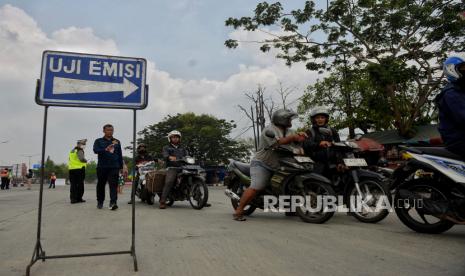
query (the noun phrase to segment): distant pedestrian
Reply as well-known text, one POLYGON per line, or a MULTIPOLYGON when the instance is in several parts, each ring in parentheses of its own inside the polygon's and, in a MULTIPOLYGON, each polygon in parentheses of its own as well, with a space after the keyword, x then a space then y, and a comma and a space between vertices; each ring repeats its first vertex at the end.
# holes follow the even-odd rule
POLYGON ((33 173, 32 169, 29 169, 27 174, 26 175, 27 190, 31 190, 32 183, 33 173))
POLYGON ((108 124, 103 127, 104 137, 95 140, 93 148, 94 153, 98 154, 97 175, 98 180, 97 183, 97 208, 102 210, 105 197, 105 188, 107 181, 109 185, 110 195, 110 203, 109 207, 112 211, 118 209, 117 202, 118 194, 118 184, 119 174, 122 173, 123 167, 122 148, 119 140, 113 137, 114 129, 112 125, 108 124))
POLYGON ((50 182, 49 189, 51 188, 55 189, 55 183, 57 178, 54 172, 52 172, 50 178, 50 182))
POLYGON ((6 189, 9 189, 9 186, 13 179, 13 173, 11 169, 8 169, 8 179, 6 185, 6 189))
POLYGON ((85 171, 87 162, 85 158, 84 151, 86 144, 87 139, 82 139, 77 141, 77 145, 70 151, 69 156, 68 168, 69 170, 70 192, 70 200, 71 204, 86 202, 83 198, 84 190, 85 171))
POLYGON ((4 190, 7 186, 8 179, 9 175, 8 170, 5 168, 3 168, 0 172, 1 181, 1 185, 0 186, 1 190, 4 190))

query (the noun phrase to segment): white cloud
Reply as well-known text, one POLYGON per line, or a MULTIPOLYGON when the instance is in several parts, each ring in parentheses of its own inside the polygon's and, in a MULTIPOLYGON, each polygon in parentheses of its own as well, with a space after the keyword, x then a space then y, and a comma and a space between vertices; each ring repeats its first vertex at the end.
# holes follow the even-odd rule
MULTIPOLYGON (((0 117, 2 121, 2 130, 0 134, 0 140, 10 140, 9 144, 0 144, 0 164, 8 164, 28 160, 20 155, 40 153, 41 149, 43 108, 34 103, 35 80, 39 77, 42 52, 47 49, 55 50, 116 55, 122 54, 113 40, 98 37, 91 28, 68 27, 57 30, 49 35, 42 31, 35 20, 22 10, 10 5, 5 5, 0 8, 0 94, 2 99, 0 103, 0 117)), ((255 47, 243 47, 236 50, 251 56, 254 65, 238 65, 237 72, 222 81, 209 79, 191 80, 173 78, 169 73, 157 69, 156 63, 149 61, 147 73, 147 79, 150 86, 149 105, 147 109, 139 112, 138 130, 149 124, 156 123, 166 115, 191 111, 198 113, 207 113, 226 119, 239 121, 243 126, 247 123, 237 107, 238 104, 249 105, 243 93, 253 91, 259 84, 266 87, 269 92, 275 91, 280 81, 286 86, 295 86, 302 89, 316 78, 315 74, 306 70, 302 64, 289 68, 269 54, 261 54, 255 47)), ((115 136, 122 140, 123 145, 128 145, 132 136, 132 111, 92 109, 50 108, 47 146, 47 155, 60 162, 66 161, 67 153, 72 147, 77 139, 86 138, 90 140, 87 153, 92 160, 96 156, 91 153, 92 141, 101 135, 101 126, 108 122, 115 125, 115 136)), ((235 30, 231 35, 235 36, 242 35, 235 30)), ((230 57, 234 59, 235 51, 230 51, 230 57)), ((295 97, 302 93, 297 91, 295 97)))

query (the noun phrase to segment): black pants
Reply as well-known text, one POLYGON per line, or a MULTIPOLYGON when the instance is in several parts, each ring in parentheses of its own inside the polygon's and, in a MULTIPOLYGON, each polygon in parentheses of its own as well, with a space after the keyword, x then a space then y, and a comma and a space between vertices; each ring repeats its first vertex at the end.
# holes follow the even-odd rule
POLYGON ((55 187, 55 180, 50 180, 50 182, 49 189, 53 187, 54 189, 55 187))
POLYGON ((81 201, 84 193, 85 168, 81 168, 83 169, 77 169, 69 170, 70 192, 70 200, 73 201, 81 201))
POLYGON ((110 204, 117 204, 118 177, 119 178, 119 168, 97 168, 97 177, 98 178, 97 185, 97 199, 98 203, 103 203, 105 199, 105 188, 107 181, 109 185, 110 195, 110 204))
POLYGON ((464 142, 460 142, 449 145, 445 148, 448 148, 446 149, 453 153, 459 155, 465 160, 465 140, 464 142))
POLYGON ((1 180, 1 190, 3 190, 8 187, 8 178, 6 177, 2 177, 1 180))
POLYGON ((160 199, 160 202, 166 202, 166 200, 170 193, 172 188, 176 182, 177 176, 179 170, 175 168, 170 168, 166 170, 165 184, 163 190, 162 195, 160 199))

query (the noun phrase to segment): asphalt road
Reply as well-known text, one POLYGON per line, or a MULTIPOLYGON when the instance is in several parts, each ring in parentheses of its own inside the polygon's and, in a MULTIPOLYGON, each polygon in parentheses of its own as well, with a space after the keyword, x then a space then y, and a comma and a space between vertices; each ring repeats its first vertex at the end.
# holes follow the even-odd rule
MULTIPOLYGON (((363 224, 343 214, 338 214, 324 225, 305 224, 298 218, 258 211, 245 222, 232 221, 232 209, 220 186, 210 189, 210 201, 213 206, 199 211, 191 208, 188 202, 176 202, 172 209, 159 210, 157 204, 150 206, 137 202, 136 207, 136 248, 140 272, 134 272, 130 255, 120 255, 50 260, 36 263, 32 269, 32 275, 197 275, 435 275, 465 275, 465 227, 455 227, 442 235, 429 235, 414 233, 400 223, 394 213, 378 224, 363 224)), ((95 185, 86 185, 86 203, 73 205, 69 204, 67 187, 58 187, 54 190, 44 189, 44 204, 42 236, 42 244, 47 255, 129 250, 131 238, 131 209, 127 202, 129 198, 128 188, 120 197, 119 210, 96 210, 95 185)), ((36 238, 38 194, 38 184, 29 192, 23 187, 7 191, 0 191, 0 276, 23 275, 31 257, 36 238)))

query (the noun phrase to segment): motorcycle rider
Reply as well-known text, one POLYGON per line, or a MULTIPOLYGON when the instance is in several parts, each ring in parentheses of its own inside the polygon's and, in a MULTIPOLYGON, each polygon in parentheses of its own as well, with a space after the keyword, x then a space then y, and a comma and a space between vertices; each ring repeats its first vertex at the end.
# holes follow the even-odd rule
MULTIPOLYGON (((187 150, 181 145, 181 134, 178 130, 174 130, 167 134, 169 145, 166 145, 163 149, 163 156, 167 168, 166 173, 165 183, 161 197, 159 203, 159 209, 166 209, 166 200, 172 188, 176 182, 179 169, 183 164, 179 161, 189 155, 187 150)), ((204 207, 210 207, 211 205, 207 202, 204 207)))
POLYGON ((241 197, 239 205, 235 211, 232 219, 239 221, 245 221, 243 214, 245 206, 247 206, 256 196, 258 192, 266 188, 269 183, 274 171, 279 168, 279 154, 274 150, 280 145, 286 145, 295 142, 303 142, 307 136, 305 133, 299 133, 295 134, 290 128, 292 127, 292 120, 297 117, 297 113, 285 109, 281 109, 274 112, 272 116, 272 123, 263 129, 262 133, 259 139, 259 146, 257 151, 251 162, 250 169, 251 183, 250 187, 246 189, 241 197), (274 138, 268 137, 265 133, 270 132, 274 133, 274 138))
POLYGON ((327 108, 322 106, 318 106, 311 111, 310 117, 312 125, 310 129, 306 131, 308 138, 304 141, 303 146, 306 155, 311 157, 316 162, 315 167, 315 172, 322 174, 326 173, 328 168, 327 167, 328 161, 332 161, 336 158, 330 148, 333 142, 340 142, 340 138, 337 130, 328 125, 330 117, 330 115, 327 108), (325 128, 327 131, 320 131, 320 128, 325 128))
MULTIPOLYGON (((153 161, 154 161, 153 157, 148 154, 146 149, 146 145, 142 143, 139 143, 137 147, 137 155, 135 161, 136 166, 139 165, 153 161)), ((139 179, 139 177, 137 173, 137 178, 135 182, 135 189, 133 190, 136 190, 138 185, 139 179)), ((128 204, 132 204, 132 200, 131 199, 128 203, 128 204)))
POLYGON ((436 98, 435 100, 439 110, 439 131, 448 151, 461 156, 465 160, 465 55, 456 55, 452 55, 445 60, 443 68, 444 73, 447 78, 449 83, 436 98))

